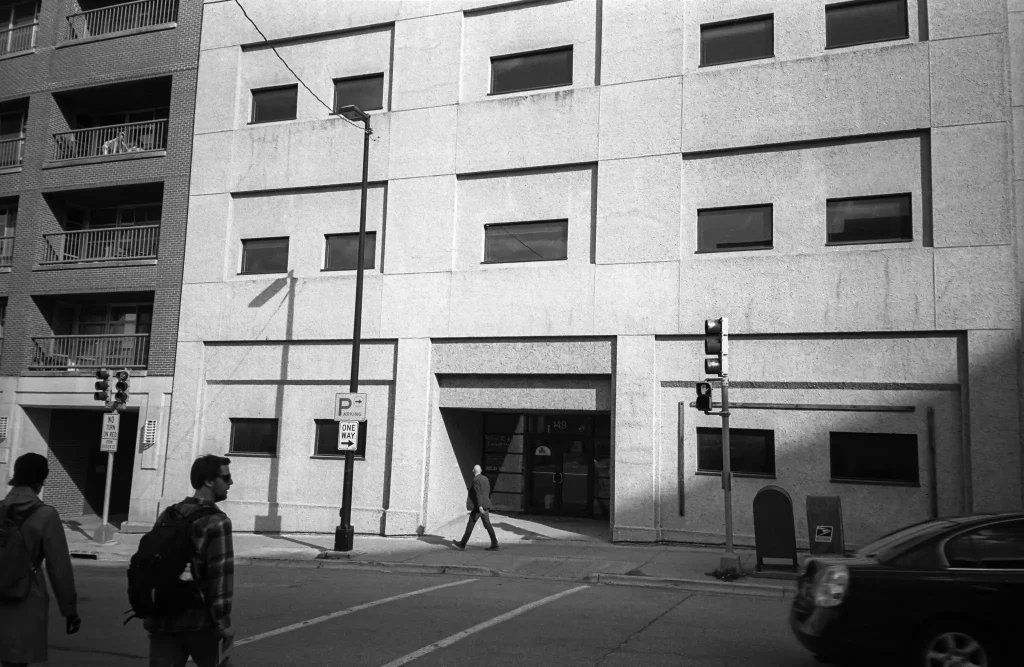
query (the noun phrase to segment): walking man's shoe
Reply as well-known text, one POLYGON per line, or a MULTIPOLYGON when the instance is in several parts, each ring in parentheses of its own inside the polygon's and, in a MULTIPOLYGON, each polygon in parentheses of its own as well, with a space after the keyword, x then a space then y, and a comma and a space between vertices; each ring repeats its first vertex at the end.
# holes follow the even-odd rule
POLYGON ((453 546, 461 550, 465 550, 465 545, 456 540, 452 540, 451 542, 452 546, 453 546))
POLYGON ((495 544, 490 546, 485 549, 487 551, 497 551, 499 548, 499 546, 495 544))

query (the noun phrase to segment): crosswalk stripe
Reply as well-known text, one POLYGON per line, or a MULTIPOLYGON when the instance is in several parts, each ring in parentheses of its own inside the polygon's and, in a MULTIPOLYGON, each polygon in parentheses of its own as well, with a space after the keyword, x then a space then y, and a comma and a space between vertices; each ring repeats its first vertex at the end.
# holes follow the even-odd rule
POLYGON ((369 602, 311 619, 239 640, 234 643, 235 647, 243 645, 327 621, 359 611, 383 604, 451 587, 467 584, 477 579, 465 579, 405 593, 369 602))
POLYGON ((559 599, 589 587, 582 585, 553 595, 519 607, 511 611, 479 624, 408 654, 388 663, 382 667, 398 667, 421 657, 436 650, 449 646, 473 634, 501 623, 512 618, 559 599))

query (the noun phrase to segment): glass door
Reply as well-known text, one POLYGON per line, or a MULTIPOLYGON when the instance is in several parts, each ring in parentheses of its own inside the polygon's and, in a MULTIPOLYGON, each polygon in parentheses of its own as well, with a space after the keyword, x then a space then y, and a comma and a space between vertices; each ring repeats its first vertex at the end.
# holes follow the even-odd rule
POLYGON ((560 478, 562 469, 562 451, 556 439, 548 437, 536 437, 531 440, 529 456, 530 462, 528 510, 534 513, 553 514, 560 514, 561 496, 560 478))
POLYGON ((528 510, 533 513, 569 516, 590 516, 593 512, 592 454, 592 439, 582 436, 536 436, 531 441, 530 450, 528 510))
POLYGON ((562 441, 562 463, 560 479, 561 491, 561 515, 586 516, 592 514, 591 500, 592 496, 591 471, 592 454, 589 440, 582 437, 567 438, 562 441))

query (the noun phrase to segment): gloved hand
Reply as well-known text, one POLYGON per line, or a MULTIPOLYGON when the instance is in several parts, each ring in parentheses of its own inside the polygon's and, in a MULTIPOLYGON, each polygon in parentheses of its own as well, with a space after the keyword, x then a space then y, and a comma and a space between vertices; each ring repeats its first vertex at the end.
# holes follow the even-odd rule
POLYGON ((81 624, 81 618, 76 614, 66 617, 66 633, 69 635, 75 634, 79 631, 81 624))

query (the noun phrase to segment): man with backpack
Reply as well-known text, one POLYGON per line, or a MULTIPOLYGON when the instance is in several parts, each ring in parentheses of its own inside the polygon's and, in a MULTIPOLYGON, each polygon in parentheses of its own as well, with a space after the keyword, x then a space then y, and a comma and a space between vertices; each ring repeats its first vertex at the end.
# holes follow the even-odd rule
POLYGON ((129 598, 136 616, 142 617, 150 639, 150 667, 185 667, 189 657, 200 667, 229 667, 230 660, 227 656, 234 634, 230 619, 233 590, 233 553, 231 521, 215 504, 226 499, 232 483, 228 458, 206 454, 193 463, 189 477, 195 494, 163 511, 152 530, 142 539, 129 567, 129 598))
POLYGON ((48 460, 38 453, 26 453, 15 461, 13 477, 8 484, 13 488, 0 504, 0 663, 5 667, 16 667, 47 660, 47 640, 49 597, 41 564, 45 560, 47 574, 61 613, 65 617, 67 635, 78 631, 81 622, 77 612, 77 598, 71 561, 63 526, 56 510, 38 499, 48 473, 48 460))

